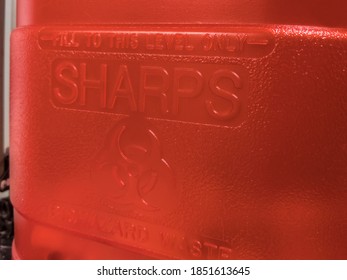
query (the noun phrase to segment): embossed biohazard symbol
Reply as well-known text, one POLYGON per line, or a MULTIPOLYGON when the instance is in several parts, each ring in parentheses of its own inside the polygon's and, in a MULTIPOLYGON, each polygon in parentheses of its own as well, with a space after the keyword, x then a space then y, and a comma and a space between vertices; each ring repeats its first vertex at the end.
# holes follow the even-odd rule
POLYGON ((145 119, 140 117, 133 117, 121 120, 110 133, 106 142, 106 147, 103 148, 97 160, 97 167, 96 171, 97 177, 102 189, 100 191, 104 191, 113 198, 117 200, 117 204, 125 206, 125 205, 150 210, 162 210, 172 206, 175 194, 175 186, 172 171, 168 163, 162 158, 159 139, 158 138, 145 119))

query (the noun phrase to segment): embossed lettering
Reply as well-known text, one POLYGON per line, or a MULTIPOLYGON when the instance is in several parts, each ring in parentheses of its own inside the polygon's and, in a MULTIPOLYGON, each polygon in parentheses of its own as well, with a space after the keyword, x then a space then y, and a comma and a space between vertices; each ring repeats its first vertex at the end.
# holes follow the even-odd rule
POLYGON ((199 258, 202 256, 202 245, 200 241, 196 240, 194 240, 191 247, 190 252, 194 257, 199 258))
POLYGON ((190 38, 189 34, 175 33, 157 33, 155 34, 148 34, 146 37, 146 49, 149 50, 156 50, 161 51, 165 50, 172 51, 191 51, 195 49, 195 48, 191 41, 190 42, 190 38))
POLYGON ((232 255, 232 251, 231 249, 226 247, 220 246, 219 250, 219 254, 218 259, 231 259, 232 255))
MULTIPOLYGON (((120 227, 115 227, 115 224, 113 220, 112 216, 107 215, 103 215, 97 219, 97 224, 100 230, 104 233, 113 233, 115 229, 120 227)), ((121 235, 124 233, 120 232, 121 235)))
POLYGON ((110 242, 115 242, 139 249, 150 250, 156 249, 157 252, 175 258, 198 259, 232 259, 232 250, 227 241, 215 240, 201 236, 192 237, 168 228, 164 229, 162 225, 157 225, 149 224, 113 214, 94 209, 90 209, 78 206, 67 205, 58 202, 49 206, 49 213, 53 220, 72 229, 82 230, 91 236, 98 236, 110 242))
POLYGON ((80 97, 79 101, 80 105, 86 105, 86 99, 87 89, 96 89, 99 91, 95 91, 100 94, 100 103, 102 108, 106 108, 107 94, 106 90, 107 82, 107 65, 105 64, 101 64, 100 67, 100 78, 95 80, 89 79, 87 77, 87 64, 85 63, 81 63, 80 66, 80 97))
POLYGON ((206 251, 207 258, 210 259, 216 258, 217 254, 215 253, 218 252, 218 246, 214 244, 208 242, 204 242, 203 245, 206 251))
POLYGON ((275 46, 275 42, 272 29, 255 29, 252 27, 220 28, 214 28, 214 33, 204 31, 200 28, 188 27, 180 31, 176 31, 172 28, 163 32, 158 32, 158 30, 144 30, 140 28, 141 32, 135 32, 132 30, 109 30, 88 31, 77 28, 73 30, 69 29, 65 30, 53 28, 43 28, 39 33, 38 42, 40 47, 44 49, 67 50, 75 50, 92 52, 113 53, 117 54, 119 50, 125 53, 141 54, 141 56, 155 53, 159 54, 174 55, 212 56, 219 57, 263 57, 271 53, 275 46))
POLYGON ((73 32, 62 32, 55 36, 54 37, 53 42, 53 46, 58 47, 56 46, 63 47, 69 47, 75 48, 80 46, 80 44, 77 40, 76 38, 76 34, 73 32))
POLYGON ((100 33, 90 33, 92 34, 88 34, 87 39, 87 47, 91 47, 98 48, 101 46, 102 42, 102 37, 100 33))
POLYGON ((241 79, 238 74, 233 71, 227 70, 221 70, 214 73, 209 83, 210 88, 213 93, 217 96, 229 101, 230 105, 231 105, 229 109, 217 109, 217 108, 213 101, 209 100, 206 101, 206 108, 210 115, 216 118, 221 120, 225 120, 233 118, 234 116, 238 114, 240 107, 240 101, 238 96, 232 92, 222 88, 219 86, 219 82, 223 79, 229 79, 230 81, 236 89, 241 89, 241 79))
POLYGON ((167 92, 169 88, 169 75, 165 68, 159 67, 150 67, 142 66, 141 69, 140 83, 139 102, 139 107, 141 112, 145 112, 146 102, 146 96, 156 97, 160 99, 160 104, 161 112, 164 114, 168 113, 168 99, 167 92), (149 82, 150 77, 160 81, 158 84, 157 80, 152 86, 149 82))
POLYGON ((126 49, 130 49, 134 50, 138 48, 139 46, 139 39, 137 34, 136 33, 130 34, 132 33, 117 33, 115 34, 110 34, 110 42, 109 44, 110 48, 120 49, 124 50, 126 49))
POLYGON ((63 87, 55 87, 53 90, 55 98, 62 104, 70 104, 74 103, 77 99, 79 94, 77 85, 72 78, 78 78, 78 70, 76 66, 72 63, 64 61, 58 65, 54 72, 55 79, 60 83, 61 83, 63 87))
POLYGON ((119 70, 116 76, 115 81, 115 85, 113 90, 111 94, 111 103, 109 104, 109 108, 115 108, 117 99, 118 98, 120 97, 128 99, 129 106, 132 112, 133 111, 137 111, 137 107, 135 99, 133 87, 129 76, 128 67, 125 65, 120 65, 119 70))
POLYGON ((245 105, 247 94, 247 75, 242 67, 233 65, 227 68, 216 65, 200 65, 189 64, 185 67, 179 67, 173 64, 164 67, 156 65, 138 65, 133 63, 96 61, 78 61, 74 63, 65 60, 54 64, 52 87, 52 98, 53 104, 62 107, 84 110, 104 112, 115 114, 129 114, 135 112, 145 113, 150 117, 216 125, 233 125, 241 116, 245 116, 245 105))
POLYGON ((184 236, 178 235, 173 234, 165 232, 161 232, 160 236, 160 240, 163 247, 167 249, 183 255, 199 259, 231 259, 231 248, 220 245, 219 244, 201 240, 188 238, 184 236))
POLYGON ((172 113, 177 114, 179 110, 179 98, 191 98, 195 97, 201 93, 203 85, 203 76, 198 70, 190 68, 176 68, 174 72, 173 98, 173 106, 172 113), (189 84, 184 87, 183 88, 181 84, 182 80, 188 80, 189 84))
POLYGON ((244 49, 245 44, 247 39, 247 35, 242 33, 240 34, 205 34, 205 35, 202 40, 202 47, 204 51, 226 51, 232 53, 238 52, 242 52, 244 49))

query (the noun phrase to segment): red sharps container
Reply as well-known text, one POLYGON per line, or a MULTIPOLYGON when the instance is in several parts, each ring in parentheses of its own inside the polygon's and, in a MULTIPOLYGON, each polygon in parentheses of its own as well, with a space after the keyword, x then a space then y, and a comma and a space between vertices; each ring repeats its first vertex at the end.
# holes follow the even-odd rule
POLYGON ((118 0, 18 0, 18 28, 12 33, 11 78, 11 198, 15 208, 15 238, 12 254, 17 259, 347 259, 347 32, 346 1, 208 0, 118 0))

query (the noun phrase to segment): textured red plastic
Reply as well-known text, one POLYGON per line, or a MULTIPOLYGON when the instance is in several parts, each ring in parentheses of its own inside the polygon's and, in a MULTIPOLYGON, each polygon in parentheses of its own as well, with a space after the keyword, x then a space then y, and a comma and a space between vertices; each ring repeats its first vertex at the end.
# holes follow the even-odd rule
POLYGON ((346 2, 342 1, 226 1, 122 1, 20 0, 18 4, 19 27, 12 33, 11 102, 11 195, 15 210, 15 230, 14 257, 21 259, 347 259, 347 253, 347 33, 346 2))

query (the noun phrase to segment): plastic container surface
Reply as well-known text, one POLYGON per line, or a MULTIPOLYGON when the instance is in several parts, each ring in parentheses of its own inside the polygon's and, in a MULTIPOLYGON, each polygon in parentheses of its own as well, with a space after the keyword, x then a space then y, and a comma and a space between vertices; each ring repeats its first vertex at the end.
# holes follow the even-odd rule
POLYGON ((280 1, 122 1, 20 0, 18 4, 18 27, 12 35, 11 128, 11 195, 15 210, 15 239, 13 252, 16 259, 135 259, 152 258, 175 259, 347 259, 347 34, 346 1, 291 1, 287 3, 280 1))

